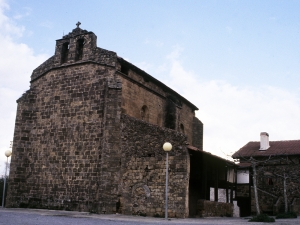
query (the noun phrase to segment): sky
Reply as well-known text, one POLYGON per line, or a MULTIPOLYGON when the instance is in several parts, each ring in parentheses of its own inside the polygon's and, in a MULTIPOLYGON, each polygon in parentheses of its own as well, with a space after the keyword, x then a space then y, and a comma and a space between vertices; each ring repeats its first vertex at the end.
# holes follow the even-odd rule
POLYGON ((33 70, 54 54, 55 41, 75 29, 77 21, 81 21, 81 28, 94 32, 97 36, 97 46, 114 52, 167 85, 186 98, 199 108, 195 115, 204 123, 204 150, 220 156, 226 157, 232 154, 250 141, 260 141, 260 132, 269 132, 270 141, 300 139, 300 1, 287 0, 254 0, 250 1, 240 0, 125 0, 91 0, 87 1, 69 0, 60 1, 20 0, 0 0, 0 146, 0 175, 4 170, 6 158, 4 154, 13 139, 15 117, 17 105, 16 101, 30 86, 30 77, 33 70))

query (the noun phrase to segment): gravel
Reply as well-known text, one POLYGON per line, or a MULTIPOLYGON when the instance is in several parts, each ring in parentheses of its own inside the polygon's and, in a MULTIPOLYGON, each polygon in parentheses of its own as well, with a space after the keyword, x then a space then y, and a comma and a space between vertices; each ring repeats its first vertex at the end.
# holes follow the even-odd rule
MULTIPOLYGON (((0 208, 0 224, 11 225, 139 225, 143 224, 148 225, 168 224, 177 225, 187 224, 190 225, 197 225, 201 224, 210 225, 239 225, 246 224, 250 225, 263 224, 269 224, 271 223, 259 223, 255 222, 249 223, 247 218, 229 218, 225 217, 219 218, 201 218, 173 219, 167 220, 160 218, 146 217, 132 216, 128 216, 117 214, 106 215, 93 214, 82 212, 49 210, 33 209, 12 209, 0 208)), ((295 219, 277 219, 275 223, 271 224, 281 225, 293 225, 300 224, 300 218, 295 219)))

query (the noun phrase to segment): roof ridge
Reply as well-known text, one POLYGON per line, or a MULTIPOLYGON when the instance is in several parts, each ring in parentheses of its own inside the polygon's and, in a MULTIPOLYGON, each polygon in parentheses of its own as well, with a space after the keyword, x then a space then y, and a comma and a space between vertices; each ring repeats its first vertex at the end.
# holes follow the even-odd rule
MULTIPOLYGON (((300 141, 300 139, 295 139, 297 140, 282 140, 268 141, 271 142, 287 142, 296 141, 300 141)), ((250 142, 255 143, 260 143, 260 141, 250 141, 247 143, 252 143, 250 142)))
POLYGON ((269 141, 270 146, 267 150, 263 151, 259 151, 260 142, 258 141, 253 142, 249 142, 244 146, 237 151, 232 155, 233 158, 250 157, 250 156, 257 157, 263 157, 273 155, 273 156, 288 155, 300 155, 300 140, 298 139, 296 140, 287 140, 273 141, 269 141))

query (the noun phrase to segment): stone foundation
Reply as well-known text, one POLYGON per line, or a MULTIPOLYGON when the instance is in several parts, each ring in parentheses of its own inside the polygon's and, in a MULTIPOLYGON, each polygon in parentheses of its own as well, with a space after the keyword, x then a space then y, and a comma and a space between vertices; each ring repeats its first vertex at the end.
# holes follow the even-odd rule
POLYGON ((232 217, 233 215, 233 211, 234 205, 231 203, 227 203, 210 201, 201 199, 199 201, 198 199, 197 206, 198 216, 203 217, 221 217, 225 216, 228 217, 232 217))

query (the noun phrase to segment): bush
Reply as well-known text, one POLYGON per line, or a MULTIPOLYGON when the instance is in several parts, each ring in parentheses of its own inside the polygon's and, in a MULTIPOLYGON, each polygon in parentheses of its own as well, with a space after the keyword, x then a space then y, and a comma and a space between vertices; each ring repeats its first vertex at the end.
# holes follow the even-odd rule
POLYGON ((267 216, 269 215, 264 214, 260 214, 256 216, 255 216, 247 222, 275 222, 275 219, 271 217, 267 216))
POLYGON ((276 218, 276 219, 287 218, 297 218, 297 214, 294 212, 288 212, 286 213, 282 213, 277 215, 276 218))

